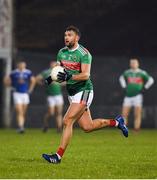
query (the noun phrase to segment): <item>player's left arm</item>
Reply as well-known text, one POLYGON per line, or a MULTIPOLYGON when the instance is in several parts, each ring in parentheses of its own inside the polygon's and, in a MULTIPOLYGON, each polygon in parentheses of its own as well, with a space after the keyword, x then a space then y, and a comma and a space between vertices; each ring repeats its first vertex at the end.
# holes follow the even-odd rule
POLYGON ((154 81, 153 77, 148 74, 148 73, 144 71, 143 73, 143 77, 145 81, 144 87, 146 90, 150 88, 154 83, 154 81))
POLYGON ((92 57, 90 53, 88 51, 87 54, 84 55, 81 59, 81 72, 78 74, 76 74, 72 75, 72 80, 81 81, 88 80, 90 76, 90 72, 91 68, 92 57))
POLYGON ((33 91, 35 87, 36 83, 36 78, 33 76, 31 76, 30 79, 30 83, 28 92, 30 95, 33 91))
POLYGON ((91 64, 83 64, 82 62, 81 67, 81 73, 72 75, 72 79, 71 77, 72 80, 81 81, 88 80, 90 76, 90 74, 91 64))
POLYGON ((81 65, 80 73, 75 74, 71 74, 67 71, 65 69, 65 73, 59 72, 58 77, 59 81, 61 82, 68 81, 70 79, 77 81, 83 81, 88 80, 90 76, 90 72, 91 68, 92 57, 89 52, 87 53, 83 56, 82 56, 80 61, 81 65))
POLYGON ((3 80, 4 85, 8 87, 9 86, 11 86, 12 82, 10 76, 5 76, 3 80))

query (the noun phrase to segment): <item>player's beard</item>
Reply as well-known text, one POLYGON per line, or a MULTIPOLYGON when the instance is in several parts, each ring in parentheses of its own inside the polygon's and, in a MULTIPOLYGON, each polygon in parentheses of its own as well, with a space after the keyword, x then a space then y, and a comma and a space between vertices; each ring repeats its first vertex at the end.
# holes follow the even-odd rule
POLYGON ((66 46, 70 49, 72 49, 74 47, 75 43, 73 42, 71 42, 67 45, 66 46))

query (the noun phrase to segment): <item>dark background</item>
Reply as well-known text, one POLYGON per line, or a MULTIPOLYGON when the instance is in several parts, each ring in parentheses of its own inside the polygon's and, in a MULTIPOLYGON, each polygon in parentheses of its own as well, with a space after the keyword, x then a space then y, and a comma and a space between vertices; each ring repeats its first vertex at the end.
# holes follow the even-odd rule
POLYGON ((16 41, 18 49, 31 50, 41 50, 47 52, 55 52, 63 46, 63 33, 65 28, 70 25, 73 24, 79 27, 82 33, 82 37, 81 41, 93 54, 109 55, 113 56, 117 55, 128 56, 133 55, 156 56, 157 54, 156 47, 157 49, 157 35, 156 37, 157 27, 156 21, 157 13, 157 0, 83 0, 43 0, 15 0, 15 31, 16 41))

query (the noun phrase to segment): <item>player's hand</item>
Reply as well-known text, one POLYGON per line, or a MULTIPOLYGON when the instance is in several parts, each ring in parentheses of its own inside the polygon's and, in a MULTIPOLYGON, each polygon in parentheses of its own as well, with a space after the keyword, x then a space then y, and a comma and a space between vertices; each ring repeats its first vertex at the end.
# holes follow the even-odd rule
POLYGON ((63 74, 63 72, 59 72, 57 76, 58 80, 58 82, 62 82, 67 81, 72 77, 71 73, 70 75, 65 69, 63 74))
POLYGON ((146 91, 146 89, 144 88, 139 92, 142 94, 144 94, 146 91))
POLYGON ((50 85, 53 81, 50 75, 49 78, 48 76, 45 80, 45 83, 46 85, 50 85))
POLYGON ((28 94, 31 95, 33 91, 34 90, 28 90, 28 94))

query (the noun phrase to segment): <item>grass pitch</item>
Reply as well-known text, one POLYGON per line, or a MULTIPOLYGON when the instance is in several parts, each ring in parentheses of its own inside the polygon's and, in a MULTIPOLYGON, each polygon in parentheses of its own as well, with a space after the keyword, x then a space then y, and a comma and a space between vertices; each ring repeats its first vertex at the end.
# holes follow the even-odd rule
POLYGON ((50 164, 40 157, 42 153, 49 153, 56 150, 59 144, 60 137, 61 135, 56 133, 54 129, 49 130, 49 132, 44 134, 38 129, 28 129, 25 134, 21 135, 16 133, 15 130, 4 130, 0 129, 0 178, 44 178, 42 179, 51 178, 49 179, 57 178, 61 179, 72 178, 94 178, 98 179, 113 178, 157 178, 157 130, 142 130, 138 135, 130 131, 129 138, 124 138, 118 129, 105 129, 87 134, 78 129, 74 130, 73 138, 62 160, 61 164, 57 165, 50 164))

